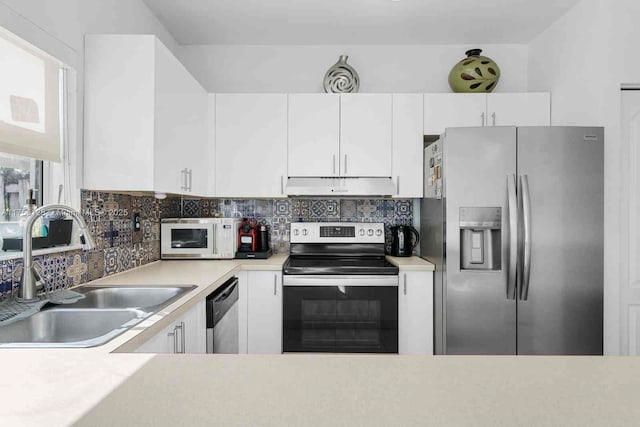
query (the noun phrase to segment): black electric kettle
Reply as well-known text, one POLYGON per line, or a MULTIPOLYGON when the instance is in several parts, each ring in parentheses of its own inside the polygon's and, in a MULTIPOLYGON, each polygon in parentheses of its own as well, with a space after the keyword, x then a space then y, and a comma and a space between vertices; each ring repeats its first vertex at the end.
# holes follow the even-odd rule
POLYGON ((391 227, 392 239, 391 256, 406 257, 412 256, 413 251, 420 241, 419 233, 413 226, 399 225, 391 227))

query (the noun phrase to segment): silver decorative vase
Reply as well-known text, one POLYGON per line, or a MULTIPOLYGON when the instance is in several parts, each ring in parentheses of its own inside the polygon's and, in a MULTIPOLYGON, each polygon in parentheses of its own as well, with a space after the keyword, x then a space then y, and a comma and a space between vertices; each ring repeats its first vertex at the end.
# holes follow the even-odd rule
POLYGON ((358 93, 360 80, 357 71, 347 63, 348 55, 341 55, 337 63, 332 66, 325 74, 323 82, 324 89, 326 93, 358 93))

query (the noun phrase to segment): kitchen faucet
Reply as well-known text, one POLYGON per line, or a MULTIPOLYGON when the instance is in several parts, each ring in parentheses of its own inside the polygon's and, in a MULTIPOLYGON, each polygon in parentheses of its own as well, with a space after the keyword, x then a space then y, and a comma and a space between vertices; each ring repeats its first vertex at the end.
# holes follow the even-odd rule
POLYGON ((32 301, 37 299, 37 286, 41 281, 41 277, 32 264, 32 228, 37 219, 49 212, 63 212, 71 216, 79 226, 81 244, 84 250, 90 250, 96 247, 94 240, 88 231, 86 223, 78 211, 64 205, 46 205, 35 210, 27 219, 24 224, 23 239, 23 269, 21 282, 18 297, 21 301, 32 301))

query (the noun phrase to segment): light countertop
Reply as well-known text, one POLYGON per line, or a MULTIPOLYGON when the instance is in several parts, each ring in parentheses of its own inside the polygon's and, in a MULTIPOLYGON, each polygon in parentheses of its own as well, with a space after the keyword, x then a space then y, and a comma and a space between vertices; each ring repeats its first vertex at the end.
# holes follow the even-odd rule
POLYGON ((519 425, 544 426, 584 426, 639 425, 640 409, 636 397, 640 389, 640 358, 576 357, 427 357, 364 355, 288 355, 270 356, 186 355, 175 357, 161 355, 153 358, 78 422, 78 426, 106 426, 134 424, 138 426, 201 425, 230 426, 509 426, 519 425))
MULTIPOLYGON (((134 374, 149 362, 152 375, 156 368, 155 355, 129 353, 153 336, 204 298, 229 278, 241 271, 262 270, 280 271, 287 255, 275 255, 266 260, 178 261, 161 261, 91 282, 92 285, 196 285, 195 289, 103 346, 84 349, 0 349, 0 363, 4 367, 0 380, 0 390, 11 390, 3 395, 3 402, 0 406, 0 425, 13 426, 68 425, 72 423, 130 378, 136 383, 134 374)), ((195 358, 195 366, 205 367, 201 363, 211 363, 204 378, 227 375, 216 370, 226 371, 225 363, 231 363, 233 371, 246 369, 241 365, 248 362, 247 369, 258 369, 252 364, 276 362, 275 368, 291 358, 298 360, 296 356, 257 357, 245 355, 226 357, 203 355, 195 358)), ((184 354, 158 358, 159 363, 176 364, 168 370, 174 378, 183 378, 184 363, 192 364, 184 354)), ((127 396, 127 401, 141 403, 153 401, 148 397, 163 395, 151 386, 145 389, 144 396, 127 396)), ((398 263, 416 263, 418 269, 427 268, 420 261, 403 258, 398 263)), ((254 387, 251 382, 236 384, 240 389, 254 387)), ((130 418, 122 424, 134 422, 139 425, 145 420, 130 418)), ((326 364, 320 359, 311 358, 315 363, 326 364)), ((293 373, 285 369, 282 374, 287 377, 293 373)), ((123 408, 121 415, 126 416, 128 409, 123 408)), ((246 381, 241 375, 237 381, 246 381)), ((161 404, 170 406, 170 400, 161 404)), ((364 356, 364 360, 377 356, 364 356)), ((215 380, 211 385, 220 384, 215 380)), ((154 425, 167 425, 161 422, 154 425)))
POLYGON ((408 257, 400 257, 386 256, 387 260, 394 265, 402 269, 417 271, 435 271, 435 265, 427 261, 422 258, 414 256, 408 257))

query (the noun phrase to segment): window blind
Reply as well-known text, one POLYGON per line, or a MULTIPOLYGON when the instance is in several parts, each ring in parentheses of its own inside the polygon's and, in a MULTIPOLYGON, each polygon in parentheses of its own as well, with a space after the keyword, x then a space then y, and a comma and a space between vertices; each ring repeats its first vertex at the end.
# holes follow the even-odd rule
POLYGON ((8 32, 0 30, 0 151, 32 158, 57 162, 61 161, 60 91, 61 67, 59 62, 8 32))

